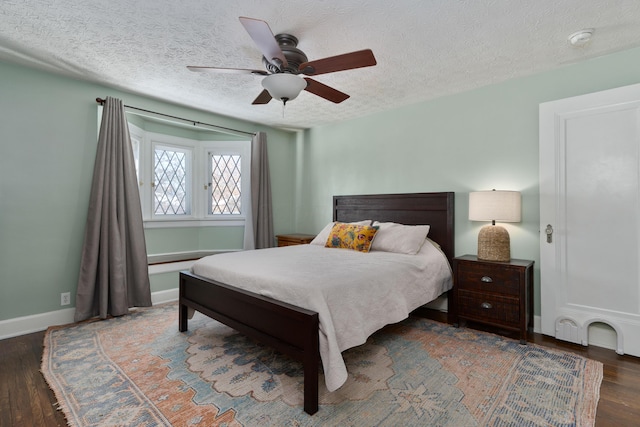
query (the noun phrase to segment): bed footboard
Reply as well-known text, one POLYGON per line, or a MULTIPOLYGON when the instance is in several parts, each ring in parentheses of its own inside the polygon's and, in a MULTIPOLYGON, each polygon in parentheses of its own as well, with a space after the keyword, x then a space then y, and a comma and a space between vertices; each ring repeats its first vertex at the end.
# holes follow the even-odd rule
POLYGON ((230 327, 247 336, 257 340, 303 363, 304 377, 304 411, 313 415, 318 409, 318 380, 320 359, 318 335, 319 329, 318 313, 211 280, 183 270, 180 274, 179 299, 179 329, 182 333, 188 329, 188 307, 194 309, 230 327))

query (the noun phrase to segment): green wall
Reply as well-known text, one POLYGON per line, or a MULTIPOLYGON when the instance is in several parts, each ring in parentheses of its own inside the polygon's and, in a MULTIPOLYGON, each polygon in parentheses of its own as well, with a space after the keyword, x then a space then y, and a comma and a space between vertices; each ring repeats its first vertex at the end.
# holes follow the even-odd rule
MULTIPOLYGON (((456 253, 475 253, 476 236, 481 224, 467 221, 467 192, 491 188, 519 190, 523 192, 523 222, 507 225, 512 237, 512 257, 538 260, 538 103, 640 82, 640 49, 632 49, 559 69, 357 119, 311 129, 297 135, 183 107, 36 70, 0 62, 0 316, 0 320, 58 310, 61 291, 75 293, 96 145, 97 126, 95 98, 110 95, 124 100, 129 105, 247 131, 265 130, 268 134, 274 210, 274 232, 316 232, 331 219, 331 197, 336 194, 394 193, 432 191, 456 191, 456 253)), ((184 250, 240 248, 242 232, 236 227, 145 230, 150 254, 184 250)), ((539 314, 539 268, 536 268, 536 310, 539 314)), ((153 290, 167 289, 170 284, 162 276, 153 290)))
MULTIPOLYGON (((181 227, 164 229, 154 228, 144 230, 148 254, 162 254, 174 252, 179 252, 203 250, 213 250, 240 249, 243 247, 244 227, 238 226, 226 226, 222 227, 181 227)), ((287 227, 284 224, 280 227, 287 227)))
MULTIPOLYGON (((73 307, 97 141, 97 97, 113 96, 122 99, 125 104, 154 111, 245 131, 267 131, 273 191, 275 232, 290 231, 294 216, 294 172, 291 166, 295 160, 295 134, 176 105, 41 71, 7 63, 0 63, 0 320, 59 310, 60 306, 60 292, 71 292, 73 307)), ((183 229, 146 230, 149 253, 162 253, 185 250, 214 249, 236 249, 242 247, 242 230, 237 227, 204 227, 183 229)), ((152 291, 166 289, 159 276, 152 284, 152 291)))
POLYGON ((468 191, 497 189, 521 191, 523 196, 523 218, 520 224, 505 224, 511 235, 512 257, 536 260, 535 313, 539 314, 539 277, 538 128, 538 103, 640 82, 640 49, 634 49, 564 67, 554 71, 513 80, 358 119, 306 130, 305 139, 296 142, 300 182, 296 190, 298 195, 296 217, 298 232, 317 233, 331 218, 331 199, 334 194, 352 194, 456 191, 456 254, 476 253, 477 234, 483 223, 468 221, 468 191))

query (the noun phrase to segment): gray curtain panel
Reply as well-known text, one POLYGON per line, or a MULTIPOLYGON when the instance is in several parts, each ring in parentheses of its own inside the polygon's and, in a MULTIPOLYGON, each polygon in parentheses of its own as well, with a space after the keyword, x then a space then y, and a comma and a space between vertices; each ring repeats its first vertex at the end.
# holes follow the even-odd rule
POLYGON ((148 272, 146 248, 138 186, 128 128, 122 101, 108 96, 104 105, 94 170, 76 298, 75 322, 98 316, 105 319, 108 315, 118 316, 126 314, 131 306, 151 306, 151 296, 148 272))
POLYGON ((258 132, 252 139, 251 180, 251 198, 252 222, 255 245, 255 249, 274 247, 274 240, 272 210, 270 175, 267 151, 267 140, 266 133, 262 132, 258 132))

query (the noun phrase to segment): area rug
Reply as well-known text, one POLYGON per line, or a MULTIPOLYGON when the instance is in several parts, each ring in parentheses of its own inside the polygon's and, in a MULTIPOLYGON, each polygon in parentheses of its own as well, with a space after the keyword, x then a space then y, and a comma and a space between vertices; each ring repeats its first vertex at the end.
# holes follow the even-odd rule
POLYGON ((579 356, 476 331, 413 317, 377 332, 363 345, 343 352, 350 377, 345 385, 333 393, 327 392, 320 374, 320 410, 312 417, 302 410, 302 366, 268 347, 257 344, 218 322, 196 313, 186 333, 178 332, 177 303, 138 310, 130 315, 104 320, 50 328, 45 335, 42 370, 71 426, 464 426, 593 426, 602 376, 602 364, 579 356))

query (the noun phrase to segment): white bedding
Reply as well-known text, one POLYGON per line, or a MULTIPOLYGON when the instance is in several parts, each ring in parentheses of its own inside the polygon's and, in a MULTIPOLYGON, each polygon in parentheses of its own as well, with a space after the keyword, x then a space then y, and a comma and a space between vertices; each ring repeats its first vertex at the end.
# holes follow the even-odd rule
POLYGON ((405 319, 412 310, 433 300, 452 287, 451 269, 443 253, 428 240, 416 255, 409 255, 378 251, 364 253, 346 249, 327 248, 315 245, 302 245, 220 254, 202 258, 193 265, 191 272, 211 279, 314 311, 319 312, 319 345, 328 391, 334 391, 347 380, 347 372, 341 352, 349 348, 363 344, 370 335, 384 326, 405 319))

